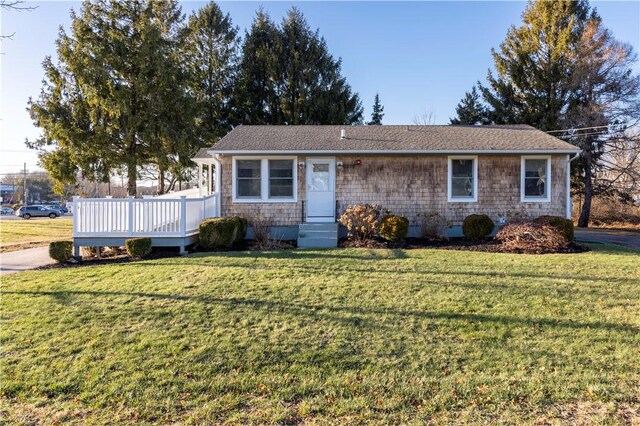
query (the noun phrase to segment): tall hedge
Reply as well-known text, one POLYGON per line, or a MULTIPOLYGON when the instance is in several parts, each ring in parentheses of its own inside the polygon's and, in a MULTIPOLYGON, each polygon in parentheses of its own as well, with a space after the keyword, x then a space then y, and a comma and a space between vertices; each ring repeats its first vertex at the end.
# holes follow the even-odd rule
POLYGON ((213 218, 206 219, 199 225, 199 232, 200 244, 207 249, 211 249, 228 248, 241 241, 245 238, 248 226, 248 221, 244 218, 237 216, 231 216, 233 217, 213 218))

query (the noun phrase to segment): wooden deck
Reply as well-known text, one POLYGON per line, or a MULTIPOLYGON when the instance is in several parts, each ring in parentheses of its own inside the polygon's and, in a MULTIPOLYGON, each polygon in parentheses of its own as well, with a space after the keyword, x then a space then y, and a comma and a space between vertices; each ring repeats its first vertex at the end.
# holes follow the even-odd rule
POLYGON ((185 247, 198 241, 198 230, 200 222, 206 218, 220 216, 219 195, 215 194, 191 199, 184 196, 177 198, 108 198, 92 199, 74 198, 73 213, 73 229, 74 251, 77 256, 81 246, 123 246, 126 239, 138 237, 151 237, 154 246, 178 246, 183 253, 185 247))

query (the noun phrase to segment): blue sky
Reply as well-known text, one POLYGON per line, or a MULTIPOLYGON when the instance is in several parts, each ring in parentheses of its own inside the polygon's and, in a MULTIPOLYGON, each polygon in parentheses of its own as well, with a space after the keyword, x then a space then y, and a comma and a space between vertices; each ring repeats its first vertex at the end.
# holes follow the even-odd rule
MULTIPOLYGON (((343 73, 354 90, 360 94, 365 108, 365 117, 369 118, 375 93, 379 91, 385 110, 384 124, 411 124, 415 116, 432 112, 437 123, 447 123, 461 97, 478 80, 484 81, 488 69, 492 67, 490 49, 499 45, 511 25, 519 25, 526 2, 481 2, 263 2, 225 2, 218 3, 224 12, 228 12, 243 35, 261 4, 278 22, 293 4, 301 9, 313 29, 319 28, 334 56, 342 58, 343 73)), ((2 12, 0 33, 7 34, 16 33, 13 40, 2 41, 1 69, 0 174, 18 170, 25 161, 31 170, 36 169, 37 156, 27 151, 24 142, 25 138, 34 138, 40 133, 32 124, 25 110, 28 96, 38 96, 43 75, 41 65, 44 56, 55 54, 55 41, 59 26, 69 27, 69 10, 80 6, 79 2, 28 2, 38 8, 31 12, 2 12)), ((618 39, 632 44, 636 52, 640 51, 640 1, 593 1, 592 5, 598 9, 605 23, 618 39)), ((205 2, 182 2, 183 11, 188 14, 206 3, 205 2)))

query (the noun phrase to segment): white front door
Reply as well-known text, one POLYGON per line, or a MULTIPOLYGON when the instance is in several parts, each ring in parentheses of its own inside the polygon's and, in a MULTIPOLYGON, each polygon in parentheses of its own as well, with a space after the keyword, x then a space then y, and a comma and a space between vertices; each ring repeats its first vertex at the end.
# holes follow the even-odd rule
POLYGON ((335 222, 335 159, 331 158, 308 158, 306 168, 307 205, 306 212, 306 218, 308 222, 335 222))

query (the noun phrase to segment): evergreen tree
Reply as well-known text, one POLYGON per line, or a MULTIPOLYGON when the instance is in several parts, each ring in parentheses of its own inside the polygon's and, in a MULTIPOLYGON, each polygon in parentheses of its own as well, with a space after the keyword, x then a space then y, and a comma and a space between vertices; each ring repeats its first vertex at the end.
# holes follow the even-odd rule
POLYGON ((490 124, 487 109, 480 100, 480 96, 475 86, 474 86, 470 92, 466 92, 463 98, 456 107, 457 117, 450 119, 450 124, 455 125, 471 125, 490 124))
POLYGON ((299 10, 292 8, 284 19, 279 27, 275 27, 268 17, 263 11, 259 11, 245 39, 242 50, 244 55, 240 67, 240 97, 243 107, 243 118, 245 124, 353 124, 361 122, 363 110, 358 95, 353 93, 345 78, 341 74, 341 62, 330 55, 324 39, 320 37, 318 31, 313 32, 299 10))
POLYGON ((280 30, 279 56, 280 78, 278 87, 283 124, 353 124, 362 121, 362 109, 358 94, 351 94, 351 88, 340 74, 341 62, 333 59, 328 50, 326 43, 317 30, 313 32, 301 12, 296 8, 291 8, 282 22, 280 30))
POLYGON ((525 123, 542 130, 559 129, 562 115, 565 111, 570 91, 571 61, 572 48, 578 39, 589 17, 589 6, 585 0, 560 0, 556 1, 531 1, 523 13, 523 24, 519 27, 511 27, 499 51, 492 50, 496 73, 488 72, 488 87, 482 87, 482 94, 490 108, 492 121, 499 124, 525 123))
POLYGON ((279 124, 281 120, 278 95, 276 86, 278 79, 278 56, 279 32, 277 27, 271 20, 268 14, 260 7, 253 21, 250 30, 245 33, 240 64, 237 95, 239 106, 241 122, 247 124, 279 124))
POLYGON ((72 12, 71 36, 61 30, 57 42, 58 65, 53 63, 49 57, 43 63, 46 78, 38 101, 30 99, 28 109, 35 124, 43 130, 42 138, 27 143, 31 147, 42 150, 41 160, 44 167, 57 181, 57 188, 74 181, 78 171, 91 180, 106 181, 114 170, 126 170, 129 195, 136 195, 136 184, 139 166, 157 161, 160 167, 167 167, 160 159, 184 156, 187 126, 175 121, 189 113, 188 99, 175 53, 175 35, 182 19, 181 11, 174 0, 148 2, 136 0, 125 2, 84 2, 79 14, 72 12))
POLYGON ((229 15, 224 15, 216 3, 211 2, 190 16, 183 34, 184 38, 182 59, 189 75, 189 88, 195 97, 197 113, 195 125, 196 139, 193 147, 194 151, 203 146, 209 146, 231 129, 237 122, 234 92, 237 81, 238 53, 239 45, 237 35, 238 29, 233 26, 229 15))
MULTIPOLYGON (((482 94, 489 107, 491 121, 500 124, 526 123, 542 130, 551 131, 566 129, 590 128, 638 121, 640 115, 638 95, 640 91, 640 79, 632 70, 636 57, 630 46, 618 42, 602 25, 601 19, 585 0, 573 1, 564 0, 551 2, 540 0, 530 2, 523 14, 523 25, 517 28, 512 27, 500 47, 500 52, 493 52, 497 75, 489 74, 487 87, 481 87, 482 94)), ((601 158, 610 132, 594 130, 569 134, 566 138, 581 149, 580 161, 575 163, 581 182, 580 189, 584 198, 578 226, 588 226, 592 196, 598 191, 593 182, 597 173, 607 168, 601 158)))
POLYGON ((366 124, 371 125, 382 125, 382 119, 384 115, 384 108, 380 101, 379 95, 377 92, 374 99, 373 110, 371 116, 371 120, 366 124))
POLYGON ((600 18, 595 15, 587 24, 577 44, 574 55, 574 67, 572 75, 572 89, 563 125, 567 128, 588 129, 582 132, 574 132, 568 140, 578 146, 582 151, 578 165, 582 175, 581 188, 584 197, 577 226, 588 227, 592 197, 604 189, 593 183, 597 173, 606 171, 608 162, 601 161, 610 138, 618 139, 628 125, 637 125, 640 120, 640 76, 633 73, 636 56, 630 45, 619 42, 614 38, 609 30, 604 27, 600 18))

